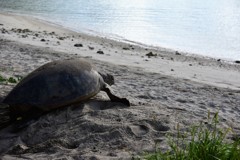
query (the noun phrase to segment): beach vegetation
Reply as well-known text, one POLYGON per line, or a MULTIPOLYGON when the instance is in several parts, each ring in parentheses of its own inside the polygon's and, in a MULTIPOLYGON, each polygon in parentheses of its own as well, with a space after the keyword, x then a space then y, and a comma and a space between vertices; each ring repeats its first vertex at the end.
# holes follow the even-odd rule
POLYGON ((231 128, 227 128, 223 129, 218 126, 219 124, 218 113, 214 114, 213 118, 210 120, 210 113, 208 113, 208 122, 202 123, 201 121, 199 124, 191 126, 189 132, 186 131, 183 133, 180 131, 179 124, 177 130, 177 134, 174 139, 172 136, 168 135, 168 140, 169 150, 164 152, 160 150, 156 149, 157 152, 144 154, 145 155, 138 159, 155 160, 240 160, 240 140, 238 137, 232 141, 228 140, 227 136, 232 130, 231 128))
POLYGON ((0 83, 17 83, 22 79, 20 78, 16 78, 12 77, 6 78, 1 75, 0 76, 0 83))

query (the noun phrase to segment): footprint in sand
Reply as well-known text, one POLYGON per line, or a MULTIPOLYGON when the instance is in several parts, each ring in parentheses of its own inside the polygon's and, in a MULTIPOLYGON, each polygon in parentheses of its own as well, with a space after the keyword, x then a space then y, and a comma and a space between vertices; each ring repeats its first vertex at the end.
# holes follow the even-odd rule
POLYGON ((130 125, 128 128, 132 134, 133 134, 138 137, 141 136, 142 136, 148 133, 149 132, 149 128, 147 126, 143 125, 130 125))
POLYGON ((149 121, 151 120, 147 121, 147 122, 151 127, 154 131, 161 132, 167 131, 171 128, 165 124, 161 123, 163 122, 155 121, 149 121))
POLYGON ((130 133, 138 137, 140 137, 147 134, 152 131, 159 132, 164 132, 169 130, 170 128, 169 126, 165 125, 160 122, 154 121, 148 121, 144 124, 135 124, 128 126, 129 133, 130 133))

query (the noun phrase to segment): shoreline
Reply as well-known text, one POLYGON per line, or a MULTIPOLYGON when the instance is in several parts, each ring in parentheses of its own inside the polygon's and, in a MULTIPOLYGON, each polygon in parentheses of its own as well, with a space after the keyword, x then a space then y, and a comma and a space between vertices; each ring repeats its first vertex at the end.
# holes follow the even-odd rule
MULTIPOLYGON (((37 15, 35 15, 29 16, 31 17, 39 21, 46 22, 52 25, 55 25, 59 27, 59 26, 65 29, 81 34, 89 35, 90 36, 103 38, 104 37, 110 40, 117 41, 129 44, 137 45, 142 47, 144 48, 148 48, 158 50, 162 50, 170 52, 175 52, 177 51, 182 53, 188 56, 197 57, 201 58, 214 59, 218 60, 219 59, 225 62, 232 63, 239 63, 240 59, 235 57, 235 58, 223 56, 217 56, 219 55, 212 56, 213 52, 206 51, 196 50, 196 48, 188 49, 185 48, 181 49, 177 47, 170 44, 163 45, 154 43, 147 43, 141 42, 137 40, 131 40, 121 36, 122 35, 113 34, 106 32, 99 32, 90 29, 85 26, 86 27, 79 27, 82 29, 79 29, 72 27, 64 25, 64 23, 56 22, 52 21, 45 17, 35 14, 37 15)), ((29 17, 27 13, 21 12, 23 13, 7 10, 6 11, 2 11, 2 13, 4 13, 21 16, 28 17, 29 17)))
POLYGON ((134 45, 109 39, 106 37, 94 36, 82 33, 75 32, 57 25, 51 24, 47 22, 30 17, 27 17, 5 13, 6 14, 1 13, 0 15, 2 24, 1 28, 8 30, 9 34, 1 34, 3 38, 15 41, 18 41, 25 44, 30 44, 50 48, 54 50, 69 53, 78 54, 82 56, 91 56, 93 59, 110 62, 114 64, 138 67, 148 72, 159 73, 172 76, 217 86, 235 89, 240 89, 240 69, 239 64, 230 63, 222 60, 218 60, 213 58, 190 55, 167 49, 161 48, 153 49, 155 48, 148 48, 144 46, 134 45), (25 36, 21 33, 12 32, 11 28, 24 29, 28 29, 36 34, 37 32, 41 31, 54 32, 65 38, 59 39, 59 37, 52 35, 45 35, 41 37, 46 39, 46 42, 41 42, 39 37, 34 37, 34 35, 25 36), (77 43, 82 43, 84 47, 73 47, 77 43), (103 51, 104 54, 97 54, 96 51, 103 51))
POLYGON ((240 89, 240 64, 229 63, 225 61, 212 58, 192 55, 188 55, 187 53, 181 53, 172 50, 161 48, 153 49, 155 48, 148 48, 144 46, 134 45, 109 39, 106 37, 94 36, 82 33, 75 32, 57 25, 46 22, 42 20, 38 20, 35 18, 9 14, 8 13, 0 14, 2 25, 1 28, 8 30, 9 34, 1 34, 2 38, 43 47, 52 48, 53 50, 82 55, 83 56, 91 56, 93 59, 110 62, 114 64, 130 66, 142 68, 144 71, 159 73, 185 79, 188 79, 199 82, 222 87, 226 87, 234 89, 240 89), (48 42, 41 42, 39 37, 34 37, 34 35, 28 37, 24 37, 23 33, 18 33, 14 32, 10 33, 12 28, 27 29, 36 33, 40 31, 54 32, 65 38, 61 39, 53 35, 47 35, 41 36, 48 42), (77 43, 82 43, 84 47, 73 47, 77 43), (104 52, 101 55, 96 53, 99 50, 104 52), (151 56, 148 56, 149 52, 151 56))
MULTIPOLYGON (((220 62, 216 60, 192 57, 174 53, 170 54, 166 51, 158 51, 98 37, 81 34, 26 17, 0 14, 0 40, 0 75, 4 78, 24 76, 40 66, 53 60, 83 58, 93 63, 100 72, 105 72, 113 75, 117 83, 111 87, 114 93, 130 100, 131 106, 127 107, 118 103, 111 102, 105 93, 100 92, 97 96, 85 102, 63 108, 44 115, 19 132, 12 133, 11 129, 14 125, 0 130, 0 158, 5 160, 18 158, 35 159, 52 159, 56 158, 63 159, 130 159, 145 152, 154 152, 157 148, 164 151, 168 150, 167 135, 177 136, 179 132, 178 127, 183 131, 188 131, 189 127, 200 122, 207 124, 208 112, 212 115, 217 112, 219 116, 219 128, 231 128, 233 132, 228 135, 228 140, 240 138, 240 114, 239 65, 220 62)), ((0 102, 17 83, 0 83, 0 102)))
POLYGON ((60 28, 82 35, 89 37, 102 38, 109 41, 110 42, 112 41, 122 43, 126 45, 132 45, 137 46, 143 48, 155 50, 164 52, 168 52, 170 54, 174 54, 177 52, 178 52, 188 57, 192 57, 204 59, 209 59, 214 61, 216 60, 220 60, 225 63, 234 64, 236 64, 237 61, 240 61, 240 59, 219 58, 217 57, 206 56, 200 53, 195 53, 190 51, 180 50, 172 48, 161 46, 153 45, 126 39, 127 38, 122 37, 118 35, 104 33, 100 33, 93 30, 84 29, 80 31, 73 29, 74 28, 64 26, 45 19, 37 16, 30 16, 25 14, 27 13, 20 13, 12 11, 0 11, 0 14, 5 14, 14 16, 18 16, 27 18, 41 22, 47 25, 55 26, 56 28, 60 28))

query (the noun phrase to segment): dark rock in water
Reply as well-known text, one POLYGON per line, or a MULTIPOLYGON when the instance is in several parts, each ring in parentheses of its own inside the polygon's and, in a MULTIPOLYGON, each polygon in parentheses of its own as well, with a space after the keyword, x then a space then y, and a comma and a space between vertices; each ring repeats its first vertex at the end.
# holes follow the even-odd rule
POLYGON ((177 51, 174 53, 177 55, 182 55, 177 51))
POLYGON ((99 50, 99 51, 96 52, 99 54, 104 54, 104 52, 99 50))
POLYGON ((174 71, 174 69, 171 69, 171 71, 174 71))
POLYGON ((81 44, 75 44, 74 47, 83 47, 83 45, 81 44))
POLYGON ((45 42, 46 40, 45 39, 41 39, 41 42, 45 42))
POLYGON ((3 24, 0 24, 0 26, 3 26, 3 24))
POLYGON ((235 63, 240 64, 240 60, 236 60, 235 63))
POLYGON ((222 60, 220 59, 216 60, 219 62, 222 60))
POLYGON ((145 55, 149 57, 147 58, 155 57, 158 55, 156 54, 152 54, 154 53, 150 52, 147 54, 145 55))

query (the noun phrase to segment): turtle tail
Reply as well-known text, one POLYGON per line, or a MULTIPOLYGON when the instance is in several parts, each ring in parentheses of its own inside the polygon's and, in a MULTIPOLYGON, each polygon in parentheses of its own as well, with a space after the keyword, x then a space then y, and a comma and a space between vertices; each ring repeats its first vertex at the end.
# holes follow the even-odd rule
POLYGON ((0 130, 6 127, 7 126, 11 123, 10 112, 10 107, 8 105, 4 104, 3 105, 0 101, 0 130))

